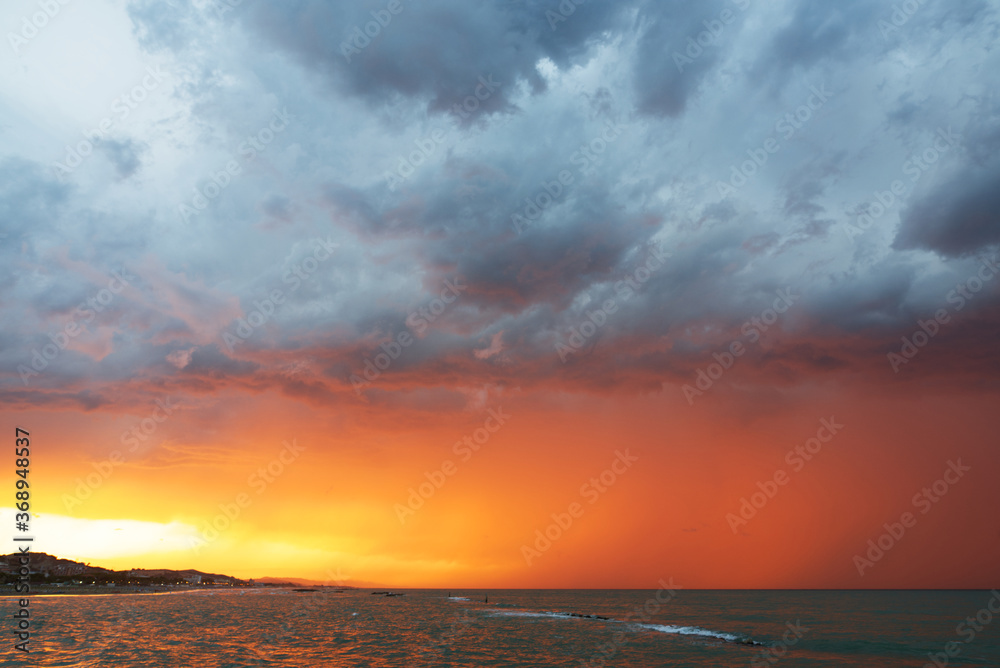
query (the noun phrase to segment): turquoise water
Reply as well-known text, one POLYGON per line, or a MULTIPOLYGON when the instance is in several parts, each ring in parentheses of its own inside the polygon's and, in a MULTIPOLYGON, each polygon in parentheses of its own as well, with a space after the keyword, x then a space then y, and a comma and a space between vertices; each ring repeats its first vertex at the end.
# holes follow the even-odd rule
POLYGON ((12 650, 14 600, 0 600, 6 625, 3 666, 127 666, 144 667, 303 666, 857 666, 866 668, 935 665, 927 654, 937 654, 942 666, 1000 666, 1000 620, 994 620, 987 603, 1000 610, 1000 596, 981 591, 930 592, 916 591, 839 592, 825 591, 679 591, 671 600, 665 592, 645 591, 546 591, 532 590, 450 591, 405 589, 400 597, 372 596, 368 590, 308 593, 283 590, 226 590, 157 594, 34 597, 31 604, 33 628, 30 657, 12 650), (979 614, 979 621, 956 629, 961 621, 979 614), (958 654, 950 658, 944 653, 948 642, 958 654))

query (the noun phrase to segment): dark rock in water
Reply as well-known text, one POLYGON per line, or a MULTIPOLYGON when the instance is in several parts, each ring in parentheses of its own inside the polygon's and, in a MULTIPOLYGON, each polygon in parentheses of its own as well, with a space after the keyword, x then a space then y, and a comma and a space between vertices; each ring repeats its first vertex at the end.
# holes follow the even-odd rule
POLYGON ((295 588, 297 589, 293 589, 293 591, 298 592, 313 592, 317 591, 316 589, 302 588, 295 588))
POLYGON ((609 620, 610 618, 602 616, 584 614, 571 612, 569 613, 565 613, 566 615, 571 617, 591 619, 609 620))

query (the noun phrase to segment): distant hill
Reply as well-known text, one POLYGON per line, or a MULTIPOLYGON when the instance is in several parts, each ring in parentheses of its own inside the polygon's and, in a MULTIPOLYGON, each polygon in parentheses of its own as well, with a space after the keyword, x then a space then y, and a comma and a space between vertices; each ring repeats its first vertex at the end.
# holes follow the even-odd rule
MULTIPOLYGON (((30 552, 30 568, 31 580, 34 584, 57 583, 109 584, 205 584, 248 585, 249 582, 227 575, 207 573, 191 569, 183 570, 159 569, 135 569, 124 571, 117 571, 70 560, 63 559, 41 552, 30 552)), ((20 552, 0 556, 0 573, 4 576, 4 583, 17 579, 17 572, 20 567, 20 552)))
MULTIPOLYGON (((41 552, 30 552, 30 564, 31 580, 33 584, 55 583, 110 584, 219 584, 235 586, 247 586, 254 584, 269 586, 296 586, 307 585, 312 586, 331 585, 327 582, 296 578, 265 577, 253 580, 242 580, 228 575, 207 573, 192 569, 181 570, 163 569, 136 569, 117 571, 70 560, 63 559, 41 552)), ((20 564, 20 552, 0 556, 0 575, 4 584, 15 581, 20 564)), ((340 589, 351 589, 356 587, 332 585, 340 589)))
MULTIPOLYGON (((103 575, 115 572, 111 570, 59 558, 41 552, 30 552, 30 570, 32 574, 49 574, 59 576, 90 575, 103 575)), ((0 573, 7 574, 15 574, 20 567, 19 557, 23 556, 19 552, 0 556, 0 573)))

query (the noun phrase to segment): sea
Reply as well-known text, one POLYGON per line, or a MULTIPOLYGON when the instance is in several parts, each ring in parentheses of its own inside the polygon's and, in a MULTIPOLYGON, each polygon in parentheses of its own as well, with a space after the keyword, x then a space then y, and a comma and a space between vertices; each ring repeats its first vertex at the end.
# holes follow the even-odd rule
POLYGON ((329 667, 448 666, 607 666, 640 667, 667 666, 897 667, 1000 666, 1000 614, 1000 591, 760 591, 678 590, 674 592, 631 590, 395 590, 399 597, 363 590, 332 591, 252 588, 196 590, 170 593, 32 596, 29 654, 14 650, 16 598, 1 598, 4 643, 2 666, 103 666, 185 668, 273 666, 329 667))

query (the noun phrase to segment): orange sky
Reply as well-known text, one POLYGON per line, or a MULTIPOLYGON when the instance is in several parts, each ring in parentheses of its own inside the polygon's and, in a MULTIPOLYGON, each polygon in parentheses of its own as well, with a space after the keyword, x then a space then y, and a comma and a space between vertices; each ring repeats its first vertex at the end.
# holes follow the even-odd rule
MULTIPOLYGON (((193 568, 244 577, 292 576, 419 587, 654 587, 663 578, 687 587, 995 587, 1000 573, 1000 522, 996 517, 1000 294, 1000 80, 996 6, 929 3, 885 35, 879 3, 738 2, 722 35, 705 32, 719 10, 712 3, 629 0, 581 3, 564 22, 551 19, 559 0, 409 2, 390 26, 373 23, 371 3, 325 0, 219 4, 60 0, 65 7, 32 38, 14 41, 0 84, 0 424, 32 433, 31 489, 37 550, 110 567, 193 568), (362 27, 380 30, 365 48, 344 48, 362 27), (408 507, 411 488, 430 496, 408 507), (819 449, 807 463, 795 448, 819 449)), ((13 27, 39 15, 37 0, 8 0, 0 11, 13 27)))
POLYGON ((676 389, 629 398, 533 391, 474 396, 463 410, 315 409, 274 393, 175 398, 178 407, 139 450, 118 467, 79 505, 67 500, 92 463, 110 457, 120 434, 140 420, 111 410, 20 413, 16 419, 33 437, 37 549, 114 568, 147 567, 195 568, 245 577, 277 575, 324 579, 337 569, 347 579, 420 587, 647 587, 663 576, 689 587, 983 587, 997 574, 1000 528, 987 515, 1000 462, 990 455, 997 418, 989 414, 990 399, 929 394, 887 399, 879 393, 814 386, 785 396, 782 409, 762 403, 735 412, 709 400, 690 408, 676 389), (852 560, 907 509, 918 514, 918 522, 881 561, 860 576, 852 560), (910 499, 958 458, 973 468, 924 516, 910 499), (726 518, 780 468, 789 481, 735 535, 726 518), (447 459, 458 469, 401 525, 395 507, 447 459), (797 472, 784 460, 787 452, 816 434, 821 418, 832 418, 845 427, 797 472), (526 563, 522 550, 574 501, 584 510, 551 546, 526 563), (453 444, 483 425, 489 407, 511 416, 466 462, 454 453, 453 444), (190 538, 244 493, 250 500, 231 527, 193 551, 190 538), (293 440, 305 450, 268 484, 250 483, 249 477, 281 454, 283 441, 293 440), (623 449, 636 459, 604 493, 581 492, 581 487, 610 467, 623 449), (88 533, 86 520, 156 522, 152 533, 108 530, 88 533), (74 518, 72 542, 48 529, 56 515, 74 518))

